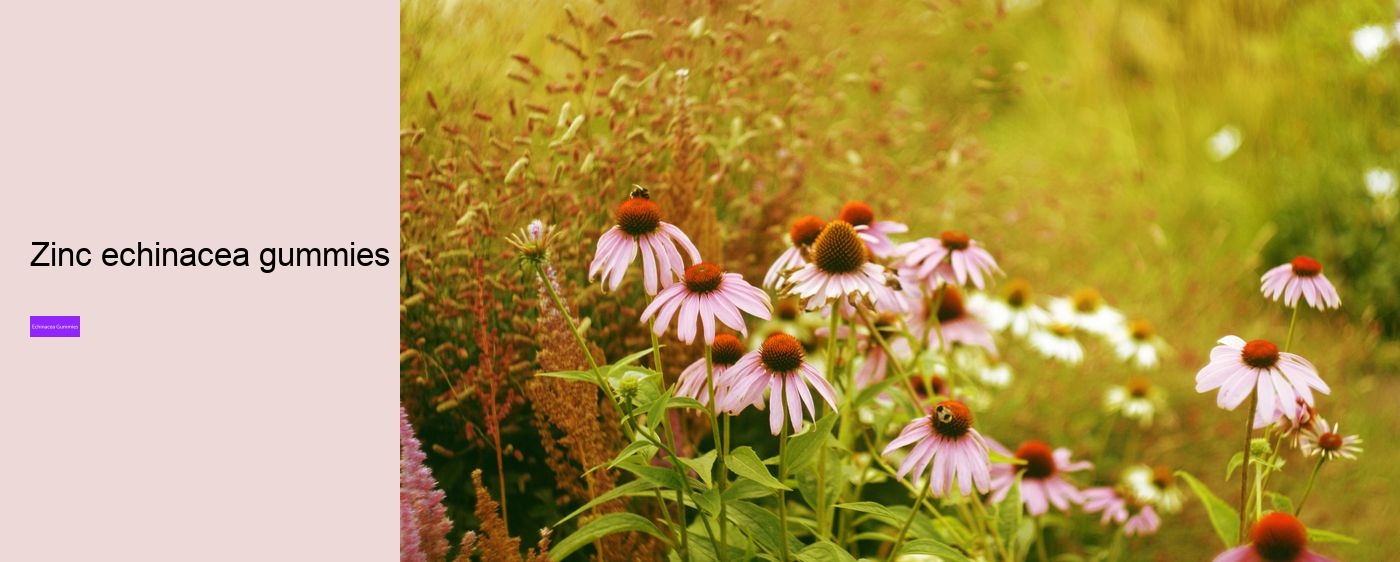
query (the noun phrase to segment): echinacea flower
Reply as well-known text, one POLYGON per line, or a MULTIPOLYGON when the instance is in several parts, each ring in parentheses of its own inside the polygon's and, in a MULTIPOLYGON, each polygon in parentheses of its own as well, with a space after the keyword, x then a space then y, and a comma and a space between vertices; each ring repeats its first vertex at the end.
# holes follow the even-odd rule
POLYGON ((736 413, 748 406, 760 402, 766 389, 769 393, 770 429, 773 435, 778 435, 783 427, 785 414, 789 417, 794 434, 803 428, 803 407, 816 418, 816 409, 810 392, 807 387, 809 383, 835 412, 837 402, 835 389, 821 374, 804 360, 805 354, 802 344, 792 336, 782 333, 769 335, 758 350, 745 354, 726 373, 726 387, 724 393, 718 393, 717 407, 727 412, 736 413))
POLYGON ((1074 336, 1074 327, 1067 323, 1053 321, 1044 328, 1032 331, 1028 338, 1030 345, 1045 357, 1061 361, 1070 365, 1075 365, 1083 360, 1084 352, 1083 347, 1074 336))
POLYGON ((873 305, 877 300, 885 280, 883 267, 869 261, 869 251, 850 224, 839 220, 827 224, 811 245, 810 262, 789 277, 790 291, 805 301, 807 310, 814 310, 835 301, 868 301, 873 305))
POLYGON ((921 303, 919 309, 909 318, 908 325, 910 332, 916 335, 924 335, 927 346, 936 349, 940 347, 946 352, 952 350, 954 344, 959 344, 983 348, 992 357, 997 357, 998 353, 992 333, 968 310, 962 291, 953 285, 942 285, 935 294, 934 299, 938 307, 929 314, 933 306, 927 303, 921 303), (936 328, 931 324, 934 319, 938 322, 936 328))
POLYGON ((1046 325, 1050 319, 1049 314, 1041 307, 1035 304, 1029 283, 1022 279, 1016 278, 1007 283, 1000 299, 989 298, 979 293, 969 298, 968 306, 972 309, 985 321, 988 328, 996 332, 1007 331, 1018 337, 1025 337, 1033 331, 1046 325))
POLYGON ((1051 299, 1049 303, 1049 312, 1057 320, 1089 333, 1106 337, 1110 335, 1124 322, 1123 315, 1105 302, 1102 296, 1093 288, 1083 288, 1074 292, 1071 296, 1051 299))
POLYGON ((1293 516, 1279 512, 1271 512, 1260 518, 1254 525, 1250 533, 1251 543, 1230 549, 1214 558, 1214 562, 1335 562, 1334 560, 1312 552, 1307 547, 1307 529, 1293 516))
POLYGON ((1104 410, 1110 414, 1120 414, 1125 418, 1138 421, 1141 427, 1151 426, 1156 410, 1165 407, 1165 401, 1161 390, 1156 387, 1147 379, 1143 377, 1134 377, 1128 381, 1126 385, 1118 386, 1111 386, 1104 396, 1104 410))
POLYGON ((901 223, 889 221, 875 221, 875 214, 872 208, 866 203, 852 200, 846 203, 839 212, 838 218, 852 225, 874 255, 878 257, 888 257, 896 251, 896 245, 889 239, 889 234, 900 234, 908 231, 907 225, 901 223))
POLYGON ((1125 326, 1109 333, 1108 338, 1114 348, 1115 353, 1119 360, 1128 362, 1141 369, 1151 369, 1157 367, 1159 363, 1159 356, 1165 348, 1165 344, 1160 337, 1156 336, 1150 323, 1141 319, 1131 321, 1125 326))
POLYGON ((608 291, 616 290, 627 269, 640 251, 643 263, 645 292, 654 296, 660 288, 668 287, 678 278, 683 277, 686 265, 679 250, 684 249, 692 263, 699 263, 701 258, 698 250, 685 234, 677 227, 661 220, 661 211, 658 205, 649 199, 645 189, 639 188, 619 206, 615 214, 615 225, 600 236, 595 255, 589 267, 589 279, 601 276, 604 288, 608 291))
POLYGON ((1209 363, 1196 374, 1196 391, 1204 393, 1214 389, 1221 389, 1216 400, 1219 407, 1229 410, 1235 409, 1257 389, 1259 408, 1291 416, 1296 412, 1298 398, 1308 405, 1314 405, 1312 388, 1330 394, 1330 388, 1318 375, 1315 367, 1305 359, 1295 354, 1279 351, 1276 345, 1266 340, 1245 341, 1237 336, 1231 335, 1219 339, 1219 345, 1212 349, 1209 363))
POLYGON ((643 323, 655 315, 654 331, 658 336, 664 333, 673 316, 677 318, 677 337, 685 343, 693 343, 698 330, 702 330, 706 344, 712 344, 716 336, 716 320, 747 336, 747 330, 741 311, 765 320, 771 318, 771 304, 767 293, 746 283, 740 274, 723 272, 715 265, 702 262, 685 269, 682 283, 672 285, 661 291, 641 314, 643 323))
POLYGON ((1298 448, 1302 433, 1314 427, 1316 420, 1320 419, 1314 407, 1300 399, 1295 399, 1296 407, 1293 415, 1285 415, 1275 410, 1259 410, 1254 421, 1254 429, 1260 429, 1275 425, 1275 430, 1281 438, 1288 441, 1294 448, 1298 448))
POLYGON ((1143 465, 1135 465, 1125 470, 1123 474, 1123 481, 1127 486, 1131 494, 1139 501, 1159 507, 1164 513, 1175 513, 1181 510, 1184 499, 1184 493, 1176 484, 1174 473, 1169 468, 1161 466, 1154 468, 1143 465))
MULTIPOLYGON (((858 341, 864 343, 864 357, 854 379, 856 389, 860 389, 885 379, 890 365, 890 355, 872 337, 859 334, 858 341)), ((878 330, 895 356, 894 361, 907 361, 913 354, 912 349, 907 339, 898 334, 898 319, 893 314, 883 313, 878 316, 874 323, 874 329, 878 330)))
POLYGON ((766 273, 763 282, 765 288, 777 290, 782 280, 788 275, 797 271, 807 264, 805 256, 825 225, 824 221, 817 217, 811 215, 798 218, 792 223, 788 236, 789 246, 775 261, 766 273))
MULTIPOLYGON (((746 348, 742 340, 730 334, 718 334, 711 345, 711 362, 712 378, 718 395, 720 391, 719 382, 726 371, 736 363, 746 353, 746 348)), ((692 398, 708 406, 711 380, 707 380, 706 360, 702 357, 685 368, 678 377, 676 395, 692 398)))
POLYGON ((992 502, 1000 502, 1007 496, 1015 482, 1017 474, 1021 474, 1020 498, 1030 515, 1037 516, 1046 513, 1050 505, 1068 513, 1071 504, 1083 503, 1081 492, 1061 476, 1065 473, 1092 469, 1092 463, 1085 461, 1072 462, 1070 450, 1063 448, 1052 449, 1043 442, 1035 440, 1024 441, 1014 453, 992 439, 988 439, 988 447, 1005 456, 1011 456, 1027 462, 1023 465, 997 464, 991 468, 992 502))
POLYGON ((1336 289, 1322 272, 1322 265, 1312 258, 1305 256, 1297 256, 1289 263, 1283 264, 1268 270, 1261 278, 1262 285, 1261 290, 1265 297, 1277 301, 1281 295, 1286 306, 1295 308, 1301 295, 1310 306, 1319 310, 1340 307, 1340 298, 1336 289))
POLYGON ((942 281, 964 285, 970 282, 980 290, 989 282, 992 275, 1002 273, 995 260, 979 243, 964 233, 955 231, 944 231, 938 239, 924 238, 905 245, 905 265, 917 267, 917 274, 930 288, 934 288, 942 281))
POLYGON ((1161 521, 1152 505, 1140 505, 1121 495, 1112 487, 1096 487, 1082 490, 1084 501, 1082 506, 1086 513, 1102 512, 1100 523, 1106 525, 1112 522, 1124 525, 1123 530, 1125 536, 1143 536, 1155 534, 1160 527, 1161 521))
POLYGON ((1355 460, 1356 454, 1363 451, 1358 445, 1363 441, 1358 435, 1342 436, 1339 429, 1339 425, 1331 425, 1324 419, 1318 417, 1312 427, 1302 432, 1300 448, 1305 456, 1321 456, 1327 460, 1333 460, 1340 457, 1355 460))
POLYGON ((920 478, 928 468, 929 489, 935 497, 942 497, 949 493, 955 482, 963 495, 970 495, 974 485, 979 492, 986 493, 990 488, 990 463, 987 445, 983 438, 973 427, 973 414, 962 402, 947 400, 937 404, 929 416, 918 418, 906 425, 898 436, 883 450, 882 455, 888 456, 891 452, 911 444, 915 444, 901 464, 896 477, 903 478, 907 473, 920 478))

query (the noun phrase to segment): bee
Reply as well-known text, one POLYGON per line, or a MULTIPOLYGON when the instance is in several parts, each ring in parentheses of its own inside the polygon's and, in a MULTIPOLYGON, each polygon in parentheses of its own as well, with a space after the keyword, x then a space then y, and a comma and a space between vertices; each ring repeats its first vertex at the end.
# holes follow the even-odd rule
POLYGON ((649 199, 650 197, 648 188, 644 187, 640 185, 635 184, 632 190, 630 193, 630 197, 634 198, 638 198, 649 199))
POLYGON ((953 422, 956 415, 951 409, 944 405, 941 404, 936 407, 934 412, 936 417, 939 422, 946 424, 953 422))

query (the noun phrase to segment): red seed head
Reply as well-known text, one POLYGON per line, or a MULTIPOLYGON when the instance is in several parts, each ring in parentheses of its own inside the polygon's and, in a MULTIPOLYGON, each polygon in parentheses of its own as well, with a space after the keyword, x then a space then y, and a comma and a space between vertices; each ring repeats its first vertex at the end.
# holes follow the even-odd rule
POLYGON ((854 272, 867 263, 868 259, 866 246, 859 238, 851 224, 838 220, 827 224, 813 242, 811 255, 813 263, 824 272, 834 274, 854 272))
POLYGON ((962 250, 968 248, 970 244, 970 237, 966 234, 962 232, 949 230, 951 231, 943 231, 940 236, 942 244, 947 250, 962 250))
POLYGON ((840 211, 839 215, 839 219, 855 226, 867 226, 873 224, 874 220, 874 213, 872 208, 864 202, 852 200, 847 202, 840 211))
POLYGON ((1024 471, 1024 476, 1028 478, 1042 479, 1050 476, 1055 473, 1056 467, 1052 449, 1046 443, 1036 440, 1029 440, 1021 444, 1015 452, 1016 458, 1026 461, 1026 465, 1020 465, 1019 469, 1024 471))
POLYGON ((1279 512, 1272 512, 1259 519, 1251 530, 1250 536, 1255 552, 1266 561, 1273 562, 1294 561, 1305 549, 1307 540, 1305 527, 1293 516, 1279 512))
POLYGON ((746 353, 746 348, 743 342, 736 336, 729 334, 718 334, 715 338, 712 348, 712 360, 715 365, 720 366, 730 366, 736 363, 746 353))
POLYGON ((1323 450, 1329 452, 1340 451, 1344 443, 1344 439, 1341 435, 1334 432, 1328 432, 1321 435, 1318 439, 1317 444, 1323 450))
POLYGON ((1321 274, 1322 270, 1322 265, 1312 258, 1305 256, 1298 256, 1293 259, 1291 263, 1293 273, 1300 277, 1311 277, 1321 274))
POLYGON ((769 371, 776 373, 789 373, 795 371, 801 364, 805 356, 803 347, 797 339, 785 333, 778 332, 768 336, 760 348, 760 360, 769 371))
POLYGON ((720 285, 723 278, 723 272, 715 265, 709 263, 701 262, 686 268, 684 275, 684 282, 688 290, 693 293, 706 293, 716 290, 720 285))
POLYGON ((965 304, 961 291, 955 287, 950 285, 945 285, 939 289, 941 296, 937 313, 937 318, 940 323, 943 323, 960 318, 966 314, 965 304))
POLYGON ((633 236, 639 236, 652 233, 658 228, 661 221, 661 212, 659 206, 647 198, 639 197, 632 197, 623 202, 618 208, 615 217, 617 225, 626 233, 633 236))
POLYGON ((947 438, 956 439, 966 435, 971 428, 974 420, 972 413, 963 403, 953 400, 948 400, 939 403, 935 406, 931 417, 933 428, 939 434, 947 438))
POLYGON ((1254 340, 1246 343, 1241 353, 1241 356, 1244 363, 1252 367, 1263 369, 1271 368, 1277 364, 1279 357, 1279 351, 1276 345, 1266 340, 1254 340))
POLYGON ((807 215, 799 218, 792 223, 789 235, 793 245, 804 246, 812 245, 825 227, 825 222, 816 216, 807 215))

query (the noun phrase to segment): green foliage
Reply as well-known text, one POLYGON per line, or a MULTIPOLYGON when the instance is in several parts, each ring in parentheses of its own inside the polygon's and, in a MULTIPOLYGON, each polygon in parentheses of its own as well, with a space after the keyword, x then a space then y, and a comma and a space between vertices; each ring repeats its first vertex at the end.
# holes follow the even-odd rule
POLYGON ((1236 544, 1239 536, 1239 512, 1213 493, 1200 481, 1185 471, 1179 471, 1175 474, 1186 481, 1188 485, 1206 508, 1211 524, 1224 546, 1230 547, 1236 544))

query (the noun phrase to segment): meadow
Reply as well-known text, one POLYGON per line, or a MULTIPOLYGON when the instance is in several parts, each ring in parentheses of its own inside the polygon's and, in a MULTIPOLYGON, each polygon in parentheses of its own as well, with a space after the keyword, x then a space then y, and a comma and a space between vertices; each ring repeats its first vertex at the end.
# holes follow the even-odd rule
MULTIPOLYGON (((1354 32, 1371 24, 1397 34, 1397 6, 1387 2, 984 2, 770 3, 678 2, 407 2, 401 3, 401 399, 452 522, 445 560, 472 531, 479 560, 512 560, 549 528, 552 549, 600 514, 637 512, 652 520, 674 501, 649 491, 557 524, 594 497, 672 465, 661 453, 634 470, 605 466, 628 447, 628 425, 668 419, 680 458, 715 448, 708 421, 685 407, 665 416, 619 416, 609 393, 586 381, 543 378, 541 372, 583 372, 593 354, 609 363, 651 347, 641 269, 635 262, 616 291, 606 292, 587 272, 600 237, 638 184, 707 258, 758 287, 799 216, 834 219, 848 201, 866 202, 877 218, 909 225, 899 242, 965 231, 994 256, 1001 271, 984 293, 994 299, 1020 278, 1042 299, 1093 289, 1128 318, 1147 321, 1164 343, 1160 366, 1140 370, 1122 362, 1103 339, 1080 333, 1085 355, 1077 365, 1045 358, 1029 341, 998 333, 998 354, 1014 375, 1005 389, 980 383, 970 397, 978 430, 1012 448, 1027 438, 1066 448, 1097 467, 1069 478, 1081 488, 1113 485, 1122 470, 1138 463, 1192 474, 1230 506, 1238 507, 1240 474, 1226 480, 1226 464, 1240 450, 1246 413, 1216 407, 1214 392, 1196 392, 1196 376, 1223 335, 1284 341, 1314 364, 1332 393, 1316 397, 1320 415, 1365 440, 1357 459, 1326 462, 1301 518, 1307 526, 1354 538, 1310 545, 1337 560, 1389 560, 1398 495, 1388 465, 1400 461, 1400 413, 1389 403, 1400 396, 1400 261, 1394 176, 1400 165, 1400 46, 1358 54, 1354 32), (1300 254, 1316 258, 1341 295, 1341 309, 1299 308, 1296 331, 1289 329, 1293 310, 1260 295, 1260 275, 1300 254), (1165 397, 1147 427, 1104 411, 1104 394, 1142 376, 1165 397), (552 226, 546 270, 507 239, 537 218, 552 226), (563 318, 537 272, 549 270, 569 318, 563 318)), ((1011 526, 1022 540, 1009 551, 973 552, 972 559, 1036 558, 1041 547, 1057 560, 1208 560, 1225 549, 1203 502, 1178 478, 1186 502, 1150 535, 1123 538, 1079 507, 1011 526)), ((841 553, 811 550, 809 557, 888 556, 890 540, 824 541, 824 522, 838 539, 851 510, 825 522, 796 474, 786 502, 798 511, 801 546, 832 542, 841 553)), ((661 528, 586 540, 573 558, 660 558, 675 533, 661 528)), ((828 432, 874 436, 878 447, 837 443, 830 463, 880 473, 872 458, 895 434, 851 413, 828 432)), ((677 341, 674 328, 637 365, 662 366, 662 392, 704 349, 677 341)), ((733 417, 734 445, 751 447, 761 460, 779 454, 765 411, 733 417)), ((1268 480, 1270 489, 1298 501, 1314 462, 1285 445, 1283 470, 1268 480)), ((845 500, 907 506, 915 497, 885 473, 845 500)), ((804 345, 815 362, 833 353, 835 341, 813 333, 804 345)), ((901 528, 872 510, 860 530, 886 536, 901 528)), ((946 528, 918 523, 912 535, 949 543, 946 528)), ((955 503, 943 507, 953 519, 973 520, 955 503)), ((817 365, 850 376, 857 364, 817 365)), ((754 538, 757 555, 781 557, 754 538)), ((746 316, 753 334, 772 327, 746 316)), ((691 499, 695 533, 704 516, 691 499)), ((952 365, 947 356, 913 369, 952 365)))

